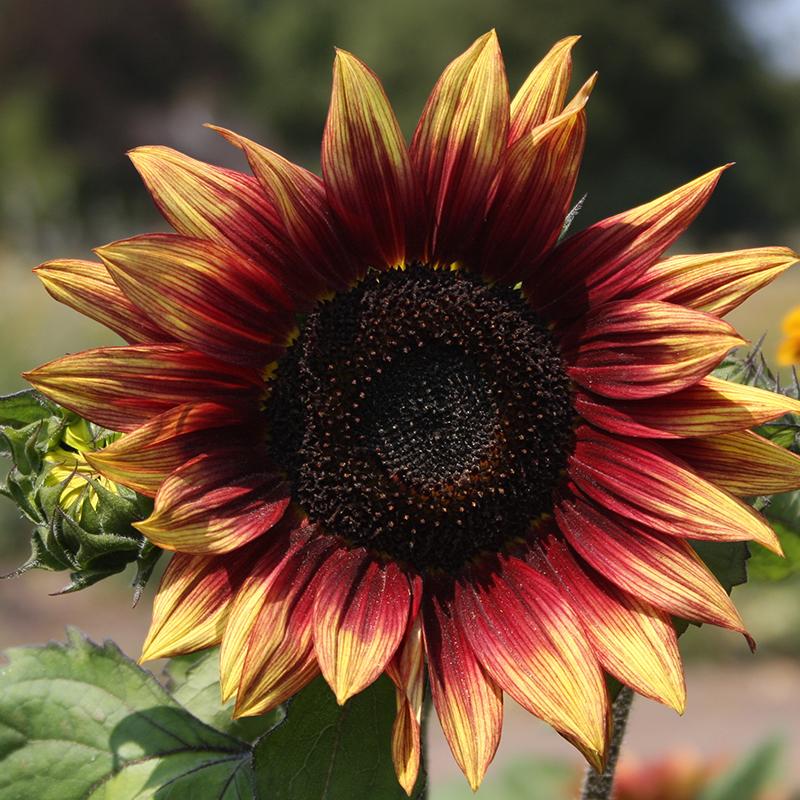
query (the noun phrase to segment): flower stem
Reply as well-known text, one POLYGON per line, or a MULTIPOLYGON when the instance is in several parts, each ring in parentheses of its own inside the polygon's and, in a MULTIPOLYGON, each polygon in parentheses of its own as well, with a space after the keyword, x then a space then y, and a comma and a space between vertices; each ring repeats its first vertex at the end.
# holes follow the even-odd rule
POLYGON ((634 694, 630 688, 623 686, 619 692, 612 706, 612 731, 607 763, 603 773, 597 773, 593 768, 589 767, 586 774, 581 795, 581 800, 610 800, 612 794, 615 772, 622 742, 625 732, 634 694))

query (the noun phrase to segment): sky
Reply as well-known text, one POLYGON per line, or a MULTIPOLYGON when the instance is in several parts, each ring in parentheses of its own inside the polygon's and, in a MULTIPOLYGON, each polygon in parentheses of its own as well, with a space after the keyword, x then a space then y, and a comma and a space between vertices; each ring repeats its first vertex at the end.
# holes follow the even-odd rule
POLYGON ((800 76, 800 0, 734 0, 733 5, 739 14, 746 29, 769 58, 774 68, 780 72, 792 76, 800 76))

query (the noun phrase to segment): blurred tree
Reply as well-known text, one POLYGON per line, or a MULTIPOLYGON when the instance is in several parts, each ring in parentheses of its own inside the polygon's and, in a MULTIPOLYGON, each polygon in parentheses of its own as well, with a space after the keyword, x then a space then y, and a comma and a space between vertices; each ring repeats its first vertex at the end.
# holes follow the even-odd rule
POLYGON ((591 192, 582 224, 647 199, 724 161, 739 161, 696 229, 703 238, 738 229, 762 240, 796 223, 800 196, 800 106, 796 101, 799 84, 771 73, 738 21, 730 0, 649 0, 594 0, 584 3, 512 0, 413 0, 366 3, 355 0, 140 0, 136 4, 90 0, 72 3, 37 0, 6 0, 0 6, 0 144, 2 226, 40 237, 43 224, 67 224, 76 216, 91 237, 108 237, 108 217, 131 215, 125 229, 135 230, 146 201, 130 188, 134 177, 120 152, 136 144, 157 141, 188 149, 196 156, 234 164, 242 163, 211 135, 194 126, 205 116, 316 165, 329 92, 332 48, 337 44, 362 56, 382 77, 405 130, 410 133, 429 89, 443 66, 476 36, 494 25, 500 35, 513 88, 556 38, 576 32, 585 36, 576 49, 576 80, 598 68, 601 80, 590 103, 590 136, 580 189, 591 192))
POLYGON ((224 41, 207 28, 185 0, 139 0, 135 3, 101 0, 0 0, 0 171, 3 177, 0 193, 0 230, 8 236, 40 246, 49 235, 80 241, 130 212, 138 181, 122 154, 155 128, 158 132, 170 123, 166 115, 199 87, 205 92, 225 94, 226 65, 237 60, 224 41))

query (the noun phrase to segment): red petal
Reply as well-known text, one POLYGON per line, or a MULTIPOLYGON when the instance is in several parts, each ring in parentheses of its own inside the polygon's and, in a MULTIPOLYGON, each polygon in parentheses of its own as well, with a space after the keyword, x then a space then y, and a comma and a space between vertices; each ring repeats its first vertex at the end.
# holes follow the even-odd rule
POLYGON ((552 583, 531 567, 514 558, 501 560, 484 574, 476 569, 472 576, 457 586, 456 603, 462 628, 481 664, 498 685, 526 709, 551 725, 580 750, 595 769, 602 771, 605 755, 608 720, 608 699, 602 673, 573 609, 552 583))
POLYGON ((712 315, 657 301, 617 301, 602 305, 565 334, 564 353, 569 364, 568 373, 572 379, 596 393, 609 397, 629 400, 646 398, 673 392, 697 382, 711 371, 731 349, 745 342, 730 325, 712 315), (571 336, 576 340, 575 346, 569 343, 571 336))
POLYGON ((725 167, 721 167, 651 202, 597 223, 569 238, 557 247, 525 283, 524 289, 534 307, 548 317, 560 321, 573 319, 593 308, 618 296, 684 232, 707 202, 725 167))
POLYGON ((747 496, 765 495, 791 491, 800 488, 800 457, 750 431, 740 431, 707 438, 677 440, 668 444, 668 449, 690 464, 700 475, 736 495, 747 496))
POLYGON ((250 257, 257 259, 276 253, 288 252, 278 217, 253 178, 236 171, 214 166, 194 159, 167 147, 150 146, 137 148, 129 152, 129 156, 145 182, 161 212, 176 231, 187 236, 202 238, 231 246, 250 257))
POLYGON ((421 718, 424 695, 424 654, 421 619, 417 611, 413 611, 405 638, 387 667, 387 672, 396 685, 397 712, 392 731, 392 751, 393 761, 399 783, 410 796, 417 781, 421 754, 421 718))
POLYGON ((255 403, 263 390, 263 381, 256 371, 218 361, 180 345, 139 345, 133 346, 100 348, 66 356, 25 373, 24 377, 39 390, 59 404, 92 421, 112 430, 131 431, 161 413, 183 403, 216 402, 224 404, 255 403))
MULTIPOLYGON (((258 554, 251 562, 251 568, 235 596, 224 634, 220 656, 221 698, 226 701, 235 694, 240 681, 250 635, 270 589, 278 574, 279 568, 289 563, 290 559, 310 546, 312 550, 316 547, 311 541, 318 533, 316 527, 298 519, 298 515, 289 510, 268 536, 254 542, 249 546, 261 548, 258 554)), ((276 624, 285 626, 286 616, 292 604, 277 602, 273 607, 276 624)))
POLYGON ((509 118, 509 100, 505 72, 496 34, 492 31, 478 39, 469 49, 446 68, 429 97, 411 143, 411 157, 429 204, 431 216, 427 259, 435 264, 449 264, 464 256, 483 222, 487 198, 507 142, 509 118))
POLYGON ((276 277, 298 301, 308 298, 308 285, 297 272, 297 262, 292 244, 278 214, 255 179, 239 172, 210 165, 165 147, 140 147, 128 153, 145 182, 161 212, 177 232, 186 236, 206 239, 239 251, 276 277))
POLYGON ((624 293, 627 298, 662 300, 699 309, 722 317, 738 306, 750 295, 770 282, 798 260, 798 255, 786 247, 766 247, 731 252, 694 255, 678 255, 653 264, 643 271, 624 293))
POLYGON ((213 403, 178 406, 154 418, 144 425, 101 450, 83 454, 91 466, 106 478, 129 487, 143 494, 154 497, 167 476, 191 459, 203 453, 211 453, 228 446, 252 444, 254 420, 249 420, 249 426, 242 425, 248 415, 237 409, 213 403))
POLYGON ((513 143, 560 113, 563 107, 572 72, 571 50, 581 36, 569 36, 558 41, 541 61, 537 64, 511 102, 510 113, 509 144, 513 143))
POLYGON ((126 297, 111 277, 103 264, 87 261, 65 259, 45 262, 34 270, 50 295, 55 299, 108 327, 130 343, 163 342, 170 341, 171 337, 152 321, 126 297))
POLYGON ((236 661, 241 664, 235 716, 263 714, 286 700, 310 682, 319 672, 313 646, 313 607, 318 583, 317 576, 326 559, 331 553, 334 543, 330 538, 313 540, 301 549, 289 553, 274 571, 263 577, 254 574, 253 589, 244 594, 241 606, 238 595, 223 642, 223 652, 233 625, 247 626, 249 617, 250 628, 243 660, 234 652, 230 653, 234 664, 232 676, 236 674, 236 661), (252 597, 254 590, 257 594, 254 605, 252 597))
POLYGON ((620 435, 666 439, 673 438, 707 436, 752 427, 787 413, 800 413, 800 402, 782 395, 753 387, 732 383, 709 376, 695 384, 672 394, 636 401, 613 401, 580 391, 576 392, 575 408, 583 417, 594 425, 620 435))
POLYGON ((587 562, 610 581, 631 595, 646 600, 662 610, 688 620, 711 623, 746 634, 741 618, 723 588, 686 541, 661 535, 640 525, 600 510, 595 504, 578 494, 560 499, 555 508, 555 517, 559 527, 569 542, 587 562))
POLYGON ((171 559, 164 573, 154 600, 152 622, 142 652, 141 661, 170 657, 217 645, 221 642, 231 602, 235 593, 247 574, 255 554, 252 548, 242 548, 224 556, 200 556, 177 553, 171 559))
POLYGON ((267 531, 279 521, 288 507, 291 498, 289 485, 274 473, 259 471, 251 447, 218 449, 214 453, 197 456, 172 473, 162 485, 156 497, 154 511, 146 520, 134 524, 149 540, 165 549, 201 554, 223 553, 238 548, 267 531))
POLYGON ((115 242, 96 250, 125 294, 171 335, 196 349, 226 361, 248 365, 262 366, 280 356, 296 324, 291 301, 277 282, 261 268, 235 251, 208 241, 167 234, 150 234, 115 242))
POLYGON ((562 229, 576 183, 586 135, 586 117, 584 108, 594 83, 593 77, 581 90, 575 100, 565 112, 516 141, 505 154, 485 228, 482 233, 481 272, 491 279, 512 284, 524 279, 526 270, 553 247, 562 229))
POLYGON ((400 644, 406 629, 411 595, 408 579, 394 562, 378 563, 363 547, 351 550, 339 550, 329 558, 320 576, 314 609, 313 633, 315 650, 321 671, 341 704, 365 688, 381 675, 400 644))
POLYGON ((419 228, 422 196, 412 169, 406 145, 393 111, 378 78, 360 61, 348 52, 337 50, 334 68, 332 96, 322 144, 322 169, 331 205, 370 265, 379 267, 399 265, 420 256, 419 228))
POLYGON ((570 478, 590 497, 609 510, 666 534, 681 537, 719 541, 753 540, 780 554, 780 545, 774 532, 759 515, 743 502, 698 476, 692 469, 657 444, 611 437, 584 426, 577 432, 577 442, 569 467, 570 478))
POLYGON ((686 691, 676 633, 668 615, 649 603, 623 591, 583 562, 579 563, 561 537, 551 533, 537 540, 527 560, 555 583, 568 600, 579 617, 598 660, 606 670, 641 694, 666 704, 682 714, 685 707, 686 691))
POLYGON ((316 298, 333 289, 342 290, 363 274, 365 265, 356 259, 353 246, 344 240, 330 209, 323 181, 316 175, 255 142, 226 129, 208 125, 230 142, 243 150, 254 173, 266 195, 279 214, 294 248, 297 263, 295 275, 309 297, 316 298))
POLYGON ((432 697, 443 730, 455 758, 473 789, 477 789, 498 747, 502 726, 502 694, 500 689, 484 671, 467 641, 455 615, 452 598, 441 592, 429 592, 426 584, 423 600, 423 632, 432 697))

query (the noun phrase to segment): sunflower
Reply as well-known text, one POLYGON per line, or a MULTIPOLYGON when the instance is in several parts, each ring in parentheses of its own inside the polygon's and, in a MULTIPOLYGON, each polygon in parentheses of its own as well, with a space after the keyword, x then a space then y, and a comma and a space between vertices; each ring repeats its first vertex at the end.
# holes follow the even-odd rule
POLYGON ((603 766, 610 712, 604 673, 681 712, 686 694, 672 617, 719 625, 747 635, 740 615, 687 540, 753 541, 779 552, 771 527, 739 498, 800 487, 800 459, 746 429, 800 407, 790 399, 709 375, 740 337, 721 317, 797 259, 784 247, 661 258, 707 202, 724 166, 646 204, 562 238, 584 146, 591 77, 565 106, 574 36, 557 43, 510 101, 498 39, 490 31, 448 66, 435 86, 408 147, 377 77, 353 55, 338 50, 322 151, 322 178, 234 132, 216 129, 245 154, 254 177, 208 165, 164 147, 142 147, 129 154, 175 234, 138 235, 97 249, 101 262, 57 261, 37 268, 51 295, 125 336, 130 344, 68 355, 26 375, 48 397, 125 437, 85 459, 100 473, 155 499, 154 512, 137 526, 152 542, 175 553, 160 585, 143 659, 170 656, 220 644, 222 694, 236 698, 236 715, 259 715, 284 702, 321 672, 341 704, 387 672, 398 689, 392 751, 400 783, 410 792, 417 776, 425 679, 452 752, 473 788, 480 783, 500 738, 504 691, 574 744, 597 770, 603 766))

